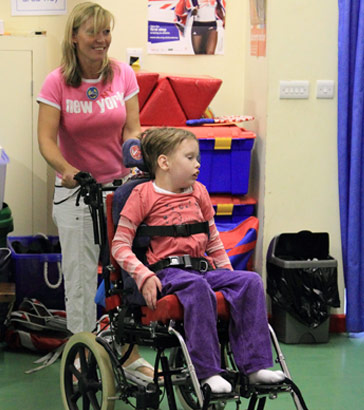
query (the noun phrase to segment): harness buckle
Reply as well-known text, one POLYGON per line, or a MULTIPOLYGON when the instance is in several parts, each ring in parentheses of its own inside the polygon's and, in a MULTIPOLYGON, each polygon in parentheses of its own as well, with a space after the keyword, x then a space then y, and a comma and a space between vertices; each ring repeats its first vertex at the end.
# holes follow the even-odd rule
POLYGON ((186 254, 187 255, 183 255, 182 257, 185 269, 186 268, 193 268, 192 263, 190 255, 186 254))
POLYGON ((179 256, 170 256, 167 258, 169 262, 168 268, 170 266, 179 266, 183 264, 183 261, 181 261, 181 257, 179 256))
POLYGON ((209 268, 209 264, 208 264, 207 260, 203 259, 202 258, 199 262, 200 267, 199 270, 202 274, 203 273, 207 272, 209 268))

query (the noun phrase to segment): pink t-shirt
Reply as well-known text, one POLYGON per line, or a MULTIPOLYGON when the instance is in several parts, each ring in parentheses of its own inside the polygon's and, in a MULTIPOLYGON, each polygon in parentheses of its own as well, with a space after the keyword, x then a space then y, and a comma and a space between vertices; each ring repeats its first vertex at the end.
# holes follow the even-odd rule
MULTIPOLYGON (((207 190, 201 183, 197 182, 194 183, 192 192, 188 193, 175 194, 159 193, 155 191, 152 181, 136 186, 133 190, 121 213, 138 227, 142 222, 148 225, 170 225, 187 224, 208 221, 214 217, 214 211, 207 190)), ((148 262, 152 264, 171 255, 179 255, 188 254, 193 257, 204 257, 208 241, 208 235, 202 233, 184 237, 153 237, 147 253, 148 262)))
POLYGON ((112 82, 104 84, 102 79, 90 80, 83 79, 81 85, 77 88, 66 85, 60 68, 55 69, 47 77, 38 96, 37 101, 53 106, 61 111, 59 130, 59 147, 66 160, 72 165, 80 170, 90 172, 98 182, 105 183, 124 176, 129 172, 123 165, 121 148, 123 127, 126 121, 126 113, 125 102, 137 94, 139 89, 134 72, 130 66, 124 63, 114 61, 114 76, 112 82))

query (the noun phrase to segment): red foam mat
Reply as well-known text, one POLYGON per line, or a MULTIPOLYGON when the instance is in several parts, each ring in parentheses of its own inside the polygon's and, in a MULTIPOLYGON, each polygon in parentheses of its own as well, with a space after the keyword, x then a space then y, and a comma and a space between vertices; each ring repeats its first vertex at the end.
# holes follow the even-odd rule
POLYGON ((206 76, 207 77, 193 77, 167 76, 185 114, 188 119, 197 119, 201 117, 221 86, 222 80, 206 76))
POLYGON ((144 105, 140 113, 140 119, 141 125, 156 126, 183 126, 186 122, 186 117, 169 82, 167 78, 161 78, 153 92, 144 105))
POLYGON ((138 95, 139 105, 139 110, 141 110, 157 84, 159 76, 159 74, 157 73, 141 72, 137 72, 136 77, 139 87, 140 90, 138 95))

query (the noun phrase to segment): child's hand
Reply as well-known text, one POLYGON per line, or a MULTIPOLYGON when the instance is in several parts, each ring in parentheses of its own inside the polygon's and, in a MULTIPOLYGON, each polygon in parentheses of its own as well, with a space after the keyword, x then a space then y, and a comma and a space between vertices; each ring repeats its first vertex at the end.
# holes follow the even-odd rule
POLYGON ((149 277, 144 283, 142 289, 142 294, 146 302, 148 307, 153 310, 157 309, 156 308, 157 300, 157 292, 162 290, 162 285, 158 277, 154 275, 154 276, 149 277))

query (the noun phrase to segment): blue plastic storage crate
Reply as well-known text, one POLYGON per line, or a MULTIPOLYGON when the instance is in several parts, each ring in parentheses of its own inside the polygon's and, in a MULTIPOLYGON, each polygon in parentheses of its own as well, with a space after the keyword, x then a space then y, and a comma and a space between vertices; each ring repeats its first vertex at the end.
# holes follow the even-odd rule
POLYGON ((226 195, 210 195, 211 201, 216 213, 215 218, 216 223, 235 223, 233 224, 239 223, 250 217, 254 215, 255 211, 256 202, 253 198, 247 197, 236 196, 226 195))
MULTIPOLYGON (((18 253, 14 248, 15 242, 19 242, 23 247, 29 247, 32 243, 39 239, 39 236, 22 236, 18 237, 12 236, 8 236, 7 241, 9 249, 11 250, 15 285, 16 285, 16 307, 20 304, 25 297, 34 298, 45 304, 45 306, 51 309, 64 309, 64 289, 63 278, 61 270, 61 253, 18 253)), ((58 241, 58 236, 48 236, 50 243, 55 246, 58 241)))
POLYGON ((198 137, 201 157, 201 168, 198 180, 203 183, 211 194, 221 194, 244 195, 248 193, 251 157, 251 153, 254 143, 255 133, 248 131, 234 125, 233 126, 207 127, 190 127, 190 130, 198 137))

